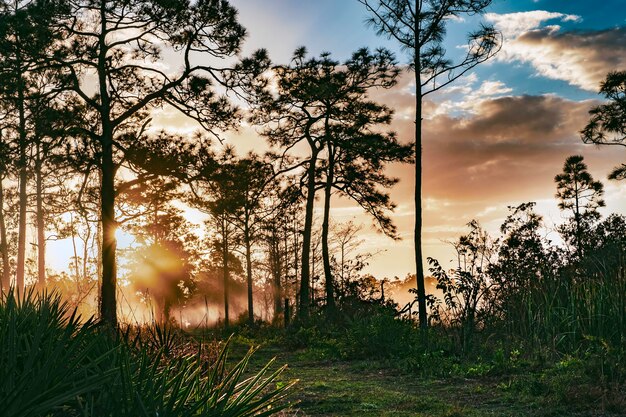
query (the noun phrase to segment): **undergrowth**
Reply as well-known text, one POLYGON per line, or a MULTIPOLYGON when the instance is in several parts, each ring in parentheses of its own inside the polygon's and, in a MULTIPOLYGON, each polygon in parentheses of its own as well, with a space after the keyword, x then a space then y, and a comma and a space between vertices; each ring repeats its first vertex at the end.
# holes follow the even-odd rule
POLYGON ((30 292, 20 297, 10 291, 0 299, 0 408, 3 417, 73 416, 94 417, 157 416, 161 417, 222 416, 234 417, 273 415, 286 407, 285 396, 290 384, 275 384, 284 367, 272 371, 272 361, 255 374, 247 375, 246 371, 253 349, 234 365, 227 366, 228 343, 217 346, 197 341, 169 328, 151 327, 114 332, 90 319, 83 321, 56 295, 40 295, 30 292))

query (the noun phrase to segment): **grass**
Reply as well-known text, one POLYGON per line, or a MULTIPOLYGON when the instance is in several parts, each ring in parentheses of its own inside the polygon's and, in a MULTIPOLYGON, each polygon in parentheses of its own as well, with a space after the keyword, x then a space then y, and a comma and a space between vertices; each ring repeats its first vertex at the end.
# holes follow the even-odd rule
MULTIPOLYGON (((290 395, 290 400, 298 402, 291 410, 283 412, 283 416, 350 416, 472 417, 552 417, 561 416, 584 417, 609 417, 626 416, 626 403, 614 398, 603 401, 601 394, 589 392, 585 386, 570 386, 559 389, 560 378, 568 378, 568 373, 555 368, 540 370, 528 370, 511 374, 479 375, 472 377, 454 376, 443 378, 417 376, 375 361, 331 361, 316 357, 308 350, 288 351, 276 345, 266 345, 259 349, 251 364, 251 370, 258 369, 272 357, 276 357, 279 364, 288 363, 289 367, 279 379, 278 385, 298 380, 290 395)), ((248 349, 250 341, 238 339, 233 346, 233 360, 238 359, 248 349)))

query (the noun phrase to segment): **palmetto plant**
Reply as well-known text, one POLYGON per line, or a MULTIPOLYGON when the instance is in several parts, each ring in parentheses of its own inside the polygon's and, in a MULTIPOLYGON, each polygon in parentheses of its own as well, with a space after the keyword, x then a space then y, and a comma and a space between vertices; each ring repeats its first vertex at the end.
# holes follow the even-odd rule
POLYGON ((135 353, 123 348, 115 354, 116 366, 120 369, 105 390, 90 393, 78 404, 83 417, 117 416, 166 417, 217 416, 229 417, 260 416, 268 416, 278 412, 288 406, 284 401, 286 390, 293 384, 273 385, 284 368, 269 373, 271 362, 253 376, 243 378, 253 351, 249 352, 242 360, 230 368, 226 366, 226 348, 209 370, 205 368, 199 355, 176 358, 167 358, 163 351, 152 353, 144 348, 135 353))
POLYGON ((287 407, 285 400, 286 390, 293 384, 275 384, 283 368, 270 372, 272 361, 252 377, 246 372, 253 350, 234 366, 227 366, 227 345, 223 348, 217 359, 209 365, 199 348, 196 353, 178 357, 166 354, 163 348, 154 349, 134 342, 128 337, 111 337, 110 333, 103 331, 91 320, 81 321, 57 295, 40 295, 30 292, 21 297, 9 292, 0 299, 0 414, 5 417, 56 416, 113 417, 156 417, 219 416, 228 417, 269 416, 287 407))
POLYGON ((107 367, 104 362, 109 359, 111 351, 102 351, 99 345, 101 337, 97 332, 91 320, 81 323, 75 314, 71 314, 68 305, 64 303, 56 295, 46 295, 40 296, 31 291, 20 297, 11 291, 1 297, 0 306, 0 409, 3 416, 10 417, 25 417, 45 415, 51 411, 70 403, 77 397, 101 387, 115 372, 115 368, 107 367))

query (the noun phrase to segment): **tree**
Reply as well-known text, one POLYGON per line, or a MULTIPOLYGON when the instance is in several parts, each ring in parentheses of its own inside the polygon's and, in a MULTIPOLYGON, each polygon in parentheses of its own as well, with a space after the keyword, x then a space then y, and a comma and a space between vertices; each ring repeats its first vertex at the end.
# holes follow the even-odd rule
POLYGON ((227 147, 222 154, 217 157, 208 151, 200 155, 197 162, 199 169, 191 185, 194 196, 191 201, 193 205, 201 211, 209 215, 210 219, 206 223, 215 229, 217 237, 211 242, 212 252, 219 252, 221 256, 221 268, 223 284, 225 326, 228 327, 230 323, 230 266, 232 255, 232 249, 235 245, 237 236, 233 222, 240 200, 235 192, 237 179, 230 168, 235 162, 236 156, 232 147, 227 147))
POLYGON ((125 194, 124 198, 130 206, 138 206, 138 213, 127 212, 129 219, 127 228, 142 245, 133 252, 130 269, 131 278, 136 289, 153 298, 158 309, 159 322, 167 324, 170 320, 170 311, 173 304, 182 302, 190 293, 193 286, 192 279, 198 254, 197 253, 198 239, 192 231, 193 227, 183 216, 182 210, 171 204, 177 197, 178 185, 175 181, 158 178, 147 182, 125 194))
POLYGON ((555 176, 555 181, 557 184, 557 189, 556 198, 559 199, 559 208, 562 210, 570 210, 573 214, 574 227, 573 234, 573 243, 579 256, 582 257, 584 249, 583 234, 590 222, 599 218, 598 207, 604 207, 605 204, 602 198, 603 192, 603 185, 599 181, 595 181, 591 175, 587 170, 587 166, 583 161, 583 157, 579 155, 572 155, 566 159, 563 168, 563 172, 555 176))
MULTIPOLYGON (((589 122, 581 132, 582 142, 600 145, 609 145, 626 147, 626 71, 615 71, 608 74, 606 78, 601 84, 599 93, 603 95, 610 102, 594 107, 589 111, 591 118, 589 122)), ((621 164, 621 166, 615 168, 609 176, 609 179, 620 180, 626 179, 626 164, 621 164)))
MULTIPOLYGON (((368 252, 364 252, 359 250, 365 240, 358 236, 364 227, 351 221, 336 223, 331 227, 332 235, 332 240, 335 250, 338 254, 338 258, 333 257, 334 271, 337 271, 337 282, 335 290, 339 300, 349 298, 357 289, 354 284, 360 279, 360 273, 367 264, 368 260, 379 254, 382 251, 368 252)), ((381 283, 381 288, 385 285, 381 283)))
POLYGON ((238 228, 242 238, 243 252, 246 262, 246 272, 248 307, 248 322, 251 327, 254 323, 254 306, 253 287, 252 254, 253 246, 260 237, 260 229, 265 219, 274 211, 280 208, 280 205, 269 206, 265 200, 272 191, 277 191, 277 177, 271 164, 252 152, 245 158, 233 160, 230 164, 220 167, 232 179, 227 183, 233 185, 229 192, 234 200, 233 211, 233 224, 238 228))
POLYGON ((1 1, 0 7, 0 99, 6 103, 12 120, 12 129, 18 154, 15 166, 18 172, 19 194, 19 210, 18 243, 16 271, 16 287, 19 293, 23 293, 25 280, 27 209, 28 204, 27 185, 29 178, 29 161, 28 154, 32 139, 33 125, 31 104, 33 99, 47 95, 50 89, 55 90, 46 82, 42 83, 41 73, 50 67, 43 57, 49 50, 56 38, 47 23, 54 13, 61 11, 61 3, 51 3, 28 0, 18 1, 13 2, 1 1))
POLYGON ((420 326, 427 328, 427 310, 424 278, 421 234, 422 230, 422 128, 423 110, 422 105, 424 97, 447 86, 476 66, 494 56, 500 48, 500 35, 493 27, 483 26, 478 30, 469 34, 466 55, 457 61, 450 60, 443 45, 446 33, 446 26, 449 21, 460 16, 481 14, 494 0, 428 0, 424 1, 402 0, 357 0, 363 4, 371 15, 367 23, 374 27, 378 33, 396 41, 411 55, 410 70, 414 72, 416 89, 415 142, 415 224, 414 237, 417 290, 420 326))
POLYGON ((231 68, 220 68, 206 64, 202 56, 220 59, 234 57, 239 51, 246 30, 237 22, 237 11, 225 0, 203 0, 192 3, 186 0, 137 2, 130 0, 95 1, 87 0, 71 0, 67 13, 58 17, 54 24, 67 41, 61 46, 68 47, 64 59, 51 58, 66 69, 72 83, 74 95, 87 110, 87 126, 81 130, 97 148, 97 167, 101 173, 102 271, 102 282, 100 315, 102 320, 111 325, 116 325, 116 253, 115 178, 123 159, 124 152, 145 138, 145 129, 150 122, 150 112, 153 108, 166 105, 197 121, 206 130, 214 133, 232 127, 238 110, 225 97, 216 92, 215 83, 225 88, 233 87, 243 78, 267 64, 264 52, 256 54, 255 59, 245 60, 231 68), (164 72, 159 61, 164 49, 173 50, 179 54, 182 67, 177 73, 164 72), (94 80, 91 84, 84 81, 88 75, 94 80))
POLYGON ((337 191, 358 203, 366 212, 372 216, 378 229, 388 236, 397 239, 395 226, 388 215, 395 207, 386 189, 392 187, 399 180, 387 176, 383 171, 387 163, 396 162, 408 162, 412 156, 412 146, 399 144, 394 133, 379 133, 377 130, 391 122, 392 112, 388 107, 368 100, 369 89, 376 87, 389 88, 394 85, 397 72, 391 71, 380 71, 382 63, 386 65, 380 56, 370 55, 365 49, 356 52, 346 64, 347 72, 339 71, 334 81, 341 82, 343 75, 351 79, 351 72, 363 72, 372 71, 370 80, 360 85, 355 82, 349 100, 343 101, 341 95, 347 93, 337 86, 326 90, 337 91, 336 97, 328 93, 326 99, 330 104, 328 111, 332 113, 327 124, 326 145, 325 178, 323 182, 324 192, 324 203, 321 240, 327 307, 332 310, 335 306, 334 283, 329 246, 330 207, 333 191, 337 191))
POLYGON ((278 188, 279 184, 273 183, 266 203, 274 209, 265 217, 262 225, 262 241, 266 249, 267 263, 272 282, 273 310, 273 315, 275 322, 283 311, 283 297, 288 298, 290 282, 297 283, 298 267, 298 232, 299 228, 298 217, 301 206, 301 194, 293 182, 293 178, 283 178, 284 183, 282 188, 278 188), (292 252, 294 256, 293 268, 290 261, 292 252))
MULTIPOLYGON (((66 144, 65 140, 72 125, 77 115, 63 108, 55 94, 53 93, 29 101, 29 106, 32 120, 31 147, 31 157, 34 161, 32 169, 35 182, 35 221, 37 232, 37 283, 40 288, 45 288, 46 282, 46 232, 52 219, 67 211, 68 207, 75 209, 72 205, 65 205, 64 197, 68 195, 61 190, 67 176, 75 173, 63 153, 66 144)), ((54 91, 62 91, 64 87, 63 80, 56 79, 55 74, 48 73, 41 77, 39 90, 43 90, 46 84, 50 87, 55 86, 54 91)))
MULTIPOLYGON (((331 139, 335 134, 339 140, 342 128, 344 141, 350 139, 346 132, 365 135, 368 127, 388 117, 387 109, 377 107, 382 116, 362 102, 369 88, 393 86, 398 72, 392 54, 385 49, 372 53, 366 49, 359 50, 341 66, 339 62, 331 59, 328 53, 322 54, 320 58, 306 58, 306 48, 300 48, 295 51, 291 66, 279 66, 274 69, 277 86, 277 94, 269 92, 261 96, 260 105, 253 117, 254 122, 265 126, 262 133, 273 144, 282 148, 282 157, 289 155, 298 144, 305 143, 310 153, 304 158, 300 158, 291 168, 305 168, 301 177, 302 193, 306 195, 305 218, 302 246, 299 313, 300 317, 307 317, 309 308, 311 279, 310 262, 315 194, 318 189, 324 187, 324 182, 319 180, 327 167, 335 167, 334 161, 325 164, 323 159, 325 148, 329 145, 331 152, 326 157, 333 157, 331 139), (364 115, 367 119, 361 130, 349 130, 347 126, 354 128, 364 115), (355 114, 350 114, 355 110, 359 111, 355 114)), ((332 179, 326 183, 333 184, 332 179)))
POLYGON ((534 211, 536 203, 531 202, 508 208, 510 212, 500 229, 503 236, 498 247, 497 261, 489 267, 488 273, 495 285, 494 292, 491 301, 492 315, 502 318, 509 332, 515 334, 531 334, 536 323, 526 310, 531 306, 541 305, 545 300, 544 296, 546 292, 557 292, 559 271, 563 264, 562 252, 554 248, 542 234, 543 218, 534 211))
POLYGON ((9 291, 11 271, 9 257, 9 251, 7 237, 7 233, 5 217, 4 194, 5 196, 4 186, 3 182, 7 175, 8 155, 8 146, 3 142, 2 129, 0 129, 0 252, 2 260, 2 276, 0 282, 0 294, 5 291, 9 291))

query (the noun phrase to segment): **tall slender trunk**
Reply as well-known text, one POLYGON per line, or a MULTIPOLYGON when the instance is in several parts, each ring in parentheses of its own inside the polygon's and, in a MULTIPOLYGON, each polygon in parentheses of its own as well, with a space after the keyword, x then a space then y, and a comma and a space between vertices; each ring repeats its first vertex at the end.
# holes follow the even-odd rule
POLYGON ((37 239, 37 250, 38 272, 38 285, 41 290, 46 287, 46 264, 45 257, 46 251, 45 228, 45 221, 43 203, 43 183, 41 145, 38 141, 36 148, 35 172, 36 180, 36 217, 37 239))
POLYGON ((4 214, 4 192, 2 180, 0 178, 0 248, 2 260, 2 278, 0 282, 0 292, 9 290, 10 284, 10 264, 9 259, 6 226, 4 214))
MULTIPOLYGON (((428 327, 426 299, 425 284, 423 265, 422 242, 422 136, 422 103, 421 80, 421 72, 419 51, 416 48, 415 55, 415 83, 416 87, 415 104, 416 108, 415 125, 415 189, 414 193, 415 215, 414 243, 415 251, 416 277, 418 304, 419 323, 421 328, 424 329, 428 327)), ((417 44, 417 27, 416 29, 416 46, 417 44)))
POLYGON ((316 250, 319 242, 318 242, 312 247, 311 254, 311 278, 312 276, 310 287, 310 304, 311 306, 315 304, 315 285, 314 281, 316 276, 315 270, 316 264, 316 250))
POLYGON ((71 238, 74 257, 74 263, 75 277, 77 289, 77 293, 80 293, 80 287, 79 283, 80 279, 80 272, 78 259, 78 255, 76 241, 75 225, 74 224, 73 214, 70 211, 70 218, 71 238))
POLYGON ((116 285, 117 281, 116 270, 116 240, 115 233, 117 225, 115 218, 115 187, 114 182, 116 169, 113 159, 113 125, 111 121, 111 106, 107 82, 107 55, 108 47, 106 43, 106 37, 108 33, 106 13, 106 2, 102 1, 100 12, 100 22, 101 28, 99 40, 98 75, 100 97, 101 137, 101 191, 100 195, 101 201, 101 217, 103 237, 102 244, 102 277, 100 314, 101 320, 113 328, 117 327, 117 320, 116 285))
POLYGON ((310 255, 313 220, 313 214, 315 194, 315 173, 318 151, 314 148, 309 162, 307 186, 307 194, 302 246, 301 265, 300 296, 300 304, 298 314, 299 318, 304 318, 308 316, 309 312, 310 296, 310 255))
POLYGON ((251 246, 251 240, 249 223, 250 219, 248 214, 246 213, 245 223, 244 228, 244 238, 246 254, 246 263, 247 285, 248 307, 248 321, 250 326, 254 325, 253 285, 252 276, 251 246))
POLYGON ((294 215, 293 230, 293 238, 294 246, 293 244, 294 267, 294 271, 295 295, 295 304, 298 304, 299 290, 299 279, 298 275, 300 270, 299 266, 299 262, 300 250, 298 239, 299 235, 299 225, 298 220, 294 215))
POLYGON ((102 269, 103 237, 102 226, 102 222, 97 222, 96 225, 97 229, 96 242, 96 251, 97 251, 95 260, 96 264, 96 277, 98 281, 97 286, 97 303, 98 311, 102 310, 101 309, 102 301, 102 275, 103 277, 102 269))
POLYGON ((341 286, 342 294, 346 295, 345 294, 345 243, 343 240, 341 243, 341 268, 340 272, 341 282, 341 286))
POLYGON ((102 173, 101 196, 101 212, 102 232, 103 236, 102 243, 102 273, 101 296, 101 319, 112 327, 117 327, 117 322, 116 309, 117 305, 116 300, 116 240, 115 236, 116 226, 114 208, 115 204, 114 183, 115 169, 113 164, 112 139, 109 131, 109 138, 107 141, 103 136, 102 173))
POLYGON ((331 311, 335 308, 334 285, 334 281, 331 270, 329 244, 329 227, 330 207, 334 177, 334 161, 335 151, 330 141, 327 141, 328 155, 328 161, 327 176, 324 193, 324 207, 322 229, 322 253, 325 281, 326 303, 327 308, 331 311))
POLYGON ((92 231, 91 226, 89 223, 87 216, 84 217, 86 229, 86 236, 83 242, 83 248, 82 271, 82 279, 87 281, 88 273, 88 269, 89 247, 89 243, 91 239, 92 231))
POLYGON ((225 326, 228 327, 229 325, 229 280, 228 245, 228 230, 227 221, 224 214, 221 219, 222 245, 222 257, 223 275, 224 297, 224 308, 225 326))
POLYGON ((272 226, 272 235, 270 239, 270 250, 273 284, 274 313, 274 317, 277 318, 282 311, 283 302, 282 298, 281 277, 281 271, 282 269, 280 253, 280 240, 276 233, 276 226, 272 226))
MULTIPOLYGON (((27 143, 26 122, 24 88, 24 82, 20 73, 17 83, 17 103, 19 118, 19 210, 18 233, 18 247, 16 271, 16 286, 19 294, 24 294, 25 276, 25 262, 26 240, 27 208, 27 182, 28 176, 26 151, 27 153, 27 143)), ((18 66, 22 66, 18 57, 18 66)))

